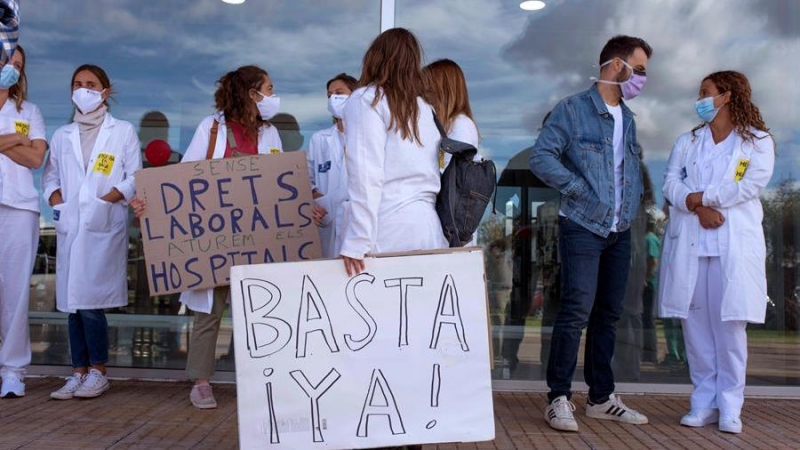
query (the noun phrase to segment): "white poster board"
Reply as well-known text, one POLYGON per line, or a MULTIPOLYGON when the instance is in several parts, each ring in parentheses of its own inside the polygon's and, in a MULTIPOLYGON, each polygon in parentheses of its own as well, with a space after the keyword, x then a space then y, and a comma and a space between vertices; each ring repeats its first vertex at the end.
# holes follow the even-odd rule
POLYGON ((349 449, 429 443, 485 441, 495 439, 491 384, 485 279, 482 253, 479 249, 365 259, 367 272, 348 278, 342 260, 328 260, 236 266, 231 271, 240 448, 248 449, 349 449))

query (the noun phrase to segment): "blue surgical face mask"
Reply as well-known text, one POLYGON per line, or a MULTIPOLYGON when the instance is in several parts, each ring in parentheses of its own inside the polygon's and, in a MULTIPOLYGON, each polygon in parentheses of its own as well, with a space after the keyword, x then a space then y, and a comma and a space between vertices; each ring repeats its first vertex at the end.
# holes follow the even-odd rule
POLYGON ((724 94, 720 94, 714 97, 709 96, 696 101, 695 106, 696 111, 700 119, 707 123, 712 122, 721 108, 716 108, 714 105, 714 100, 724 94))
POLYGON ((0 89, 8 89, 17 83, 19 79, 20 75, 19 71, 11 64, 6 64, 0 71, 0 89))

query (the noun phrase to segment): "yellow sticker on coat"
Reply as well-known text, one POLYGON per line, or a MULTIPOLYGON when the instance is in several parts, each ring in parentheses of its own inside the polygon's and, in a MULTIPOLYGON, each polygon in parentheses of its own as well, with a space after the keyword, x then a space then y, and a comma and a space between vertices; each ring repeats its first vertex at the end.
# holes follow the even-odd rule
POLYGON ((280 153, 280 149, 276 148, 270 148, 269 154, 278 154, 280 153))
POLYGON ((15 132, 28 136, 29 132, 29 128, 30 126, 28 122, 27 121, 19 120, 15 120, 14 122, 15 128, 15 132))
POLYGON ((115 156, 111 154, 105 153, 100 153, 98 155, 93 168, 93 172, 102 174, 108 176, 111 174, 115 160, 115 156))
POLYGON ((739 159, 736 169, 734 180, 739 183, 743 178, 749 164, 749 159, 741 158, 743 159, 739 159))

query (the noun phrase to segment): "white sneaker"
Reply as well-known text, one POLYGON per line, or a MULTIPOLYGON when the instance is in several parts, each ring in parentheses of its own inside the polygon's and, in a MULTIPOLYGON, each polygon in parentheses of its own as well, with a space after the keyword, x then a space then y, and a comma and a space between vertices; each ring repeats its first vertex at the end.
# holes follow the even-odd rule
POLYGON ((86 376, 82 374, 78 373, 74 373, 71 377, 66 378, 66 384, 58 390, 53 392, 50 394, 51 398, 59 400, 65 400, 72 399, 75 393, 81 385, 86 376))
POLYGON ((8 398, 23 397, 25 394, 25 385, 23 381, 23 376, 11 370, 6 370, 2 376, 2 386, 0 389, 0 398, 8 398))
POLYGON ((742 423, 739 417, 731 416, 722 416, 719 420, 719 424, 718 426, 720 431, 724 432, 737 434, 742 432, 742 423))
POLYGON ((79 398, 93 398, 101 395, 111 387, 105 375, 102 374, 99 370, 92 368, 79 387, 74 393, 73 396, 79 398))
POLYGON ((692 427, 702 427, 709 424, 717 423, 719 419, 719 410, 712 408, 699 408, 697 409, 692 409, 688 414, 684 415, 680 421, 681 425, 692 427))
POLYGON ((563 431, 578 431, 578 425, 574 417, 573 412, 576 410, 574 404, 568 400, 566 396, 559 396, 550 403, 545 410, 545 418, 551 428, 563 431))
POLYGON ((642 414, 628 407, 622 402, 621 398, 612 393, 607 401, 601 404, 592 404, 587 402, 586 411, 587 417, 599 419, 612 420, 624 423, 633 424, 648 424, 648 418, 642 414))

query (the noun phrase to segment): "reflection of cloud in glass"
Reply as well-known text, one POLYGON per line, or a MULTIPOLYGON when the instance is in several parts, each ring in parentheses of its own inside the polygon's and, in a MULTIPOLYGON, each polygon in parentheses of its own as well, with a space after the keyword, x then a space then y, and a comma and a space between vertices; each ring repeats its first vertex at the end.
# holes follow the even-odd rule
MULTIPOLYGON (((796 150, 800 145, 796 104, 800 103, 800 84, 786 81, 799 69, 800 39, 799 2, 728 0, 724 6, 713 0, 550 0, 543 11, 521 11, 519 3, 491 0, 406 0, 397 3, 397 25, 408 27, 418 35, 426 51, 426 61, 447 57, 459 63, 467 76, 471 101, 487 152, 500 163, 533 143, 542 117, 560 98, 589 86, 602 44, 614 34, 642 35, 655 49, 644 94, 629 104, 636 113, 647 162, 665 159, 677 135, 699 122, 692 109, 701 76, 718 69, 742 70, 752 81, 755 98, 779 143, 777 178, 799 164, 796 150)), ((81 0, 26 0, 24 8, 37 13, 26 15, 20 41, 28 48, 32 100, 43 109, 50 132, 71 118, 68 82, 75 66, 90 61, 106 67, 118 91, 119 105, 111 105, 115 116, 134 122, 149 110, 161 110, 171 119, 170 144, 176 151, 185 148, 198 122, 212 111, 214 83, 222 73, 243 64, 257 63, 269 71, 285 111, 295 116, 306 134, 329 126, 330 118, 325 108, 324 82, 340 71, 358 74, 363 53, 379 29, 379 1, 370 0, 250 2, 235 7, 216 1, 173 0, 166 2, 119 0, 98 3, 81 0)))
POLYGON ((379 30, 379 2, 370 0, 267 2, 249 2, 235 7, 216 1, 172 0, 168 2, 142 2, 134 0, 117 0, 100 5, 82 0, 66 0, 56 3, 43 0, 26 0, 25 8, 38 13, 28 15, 22 41, 30 50, 31 97, 43 110, 50 132, 70 118, 69 79, 75 67, 85 62, 95 63, 107 69, 118 92, 119 105, 113 107, 114 114, 133 123, 148 110, 160 110, 168 114, 175 129, 170 136, 172 147, 179 150, 187 145, 199 120, 213 111, 214 83, 223 73, 245 64, 257 64, 267 69, 282 100, 282 108, 299 119, 303 129, 312 132, 330 125, 326 110, 324 83, 334 74, 344 71, 357 73, 363 51, 379 30))

